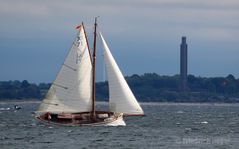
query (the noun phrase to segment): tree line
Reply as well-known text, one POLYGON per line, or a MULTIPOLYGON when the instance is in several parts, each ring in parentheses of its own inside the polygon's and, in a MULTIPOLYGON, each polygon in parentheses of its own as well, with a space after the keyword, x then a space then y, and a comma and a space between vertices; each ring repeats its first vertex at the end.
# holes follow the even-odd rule
MULTIPOLYGON (((153 102, 151 101, 170 102, 239 102, 239 79, 237 79, 231 74, 226 77, 209 77, 211 78, 203 77, 197 77, 193 75, 188 75, 187 91, 182 92, 180 88, 180 75, 168 76, 162 76, 155 73, 146 73, 143 75, 139 75, 135 74, 126 78, 127 82, 138 100, 147 102, 148 101, 153 102)), ((101 99, 108 100, 108 82, 101 82, 96 85, 97 87, 97 97, 101 99)))
POLYGON ((26 80, 22 81, 23 82, 17 80, 13 81, 0 81, 0 99, 42 99, 45 95, 51 84, 50 83, 46 84, 47 83, 42 83, 38 84, 38 85, 34 83, 30 83, 26 80))
MULTIPOLYGON (((180 89, 180 75, 169 76, 165 76, 159 75, 155 73, 146 73, 142 75, 135 74, 131 76, 125 77, 128 83, 134 94, 139 101, 151 102, 155 101, 168 102, 239 102, 239 79, 237 79, 231 74, 226 77, 197 77, 193 75, 188 75, 187 91, 183 92, 180 89)), ((42 99, 45 95, 51 84, 49 83, 42 83, 38 84, 30 83, 25 80, 23 81, 0 81, 0 99, 42 99)), ((109 97, 108 92, 108 82, 97 82, 96 85, 96 94, 97 100, 108 100, 109 97)))

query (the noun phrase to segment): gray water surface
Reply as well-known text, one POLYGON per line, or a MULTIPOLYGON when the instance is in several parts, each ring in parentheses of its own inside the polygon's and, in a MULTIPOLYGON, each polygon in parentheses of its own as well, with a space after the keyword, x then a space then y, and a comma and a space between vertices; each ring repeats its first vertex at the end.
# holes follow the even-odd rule
MULTIPOLYGON (((239 105, 231 104, 221 104, 217 105, 203 104, 175 104, 153 103, 142 104, 146 117, 126 117, 125 120, 127 126, 123 127, 68 127, 48 125, 41 123, 34 119, 34 117, 31 112, 35 111, 39 105, 39 103, 30 103, 26 102, 24 103, 0 102, 0 149, 60 149, 97 148, 95 149, 108 148, 158 148, 169 149, 173 148, 192 149, 207 149, 214 148, 225 149, 232 148, 236 149, 239 148, 239 105), (16 103, 23 108, 17 111, 7 109, 8 107, 12 108, 16 103)), ((100 104, 98 108, 104 108, 106 104, 100 104)))

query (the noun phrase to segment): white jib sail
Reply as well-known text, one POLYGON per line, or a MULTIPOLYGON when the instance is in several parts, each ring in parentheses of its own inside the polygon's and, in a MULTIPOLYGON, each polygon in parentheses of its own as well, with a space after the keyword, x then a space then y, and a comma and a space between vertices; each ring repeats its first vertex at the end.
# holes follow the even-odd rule
POLYGON ((51 112, 58 113, 67 112, 65 113, 72 112, 78 112, 91 111, 92 99, 92 64, 90 55, 86 40, 85 33, 83 26, 81 26, 77 35, 76 39, 73 44, 55 80, 51 86, 48 92, 46 97, 41 104, 38 112, 51 112))
POLYGON ((110 111, 119 113, 123 113, 127 115, 140 115, 144 113, 142 109, 136 99, 128 85, 121 72, 112 55, 101 33, 100 32, 100 37, 103 45, 104 51, 104 58, 106 67, 106 71, 109 85, 109 103, 110 111))

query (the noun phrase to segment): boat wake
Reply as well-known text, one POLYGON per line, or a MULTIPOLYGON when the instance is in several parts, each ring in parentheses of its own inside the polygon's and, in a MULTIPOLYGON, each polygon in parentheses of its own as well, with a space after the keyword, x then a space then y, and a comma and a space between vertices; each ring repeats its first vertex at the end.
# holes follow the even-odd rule
POLYGON ((126 125, 125 121, 121 118, 120 118, 117 120, 112 122, 105 125, 106 126, 126 126, 126 125))

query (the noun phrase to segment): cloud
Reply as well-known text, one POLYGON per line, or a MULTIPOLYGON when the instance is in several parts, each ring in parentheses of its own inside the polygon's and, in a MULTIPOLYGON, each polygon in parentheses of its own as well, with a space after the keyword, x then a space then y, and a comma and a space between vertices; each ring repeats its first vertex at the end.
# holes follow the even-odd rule
POLYGON ((227 34, 236 35, 232 33, 238 29, 239 20, 237 19, 239 16, 239 1, 235 0, 209 0, 211 1, 203 0, 170 0, 172 1, 164 0, 129 0, 113 1, 103 0, 99 1, 91 0, 85 1, 73 0, 69 1, 61 0, 53 0, 49 1, 45 0, 40 1, 20 0, 8 0, 4 1, 0 1, 0 15, 2 22, 2 31, 0 28, 0 32, 4 32, 6 28, 9 33, 11 31, 7 28, 20 23, 24 30, 32 30, 39 29, 45 32, 49 30, 53 32, 57 32, 65 30, 70 30, 65 27, 74 26, 84 20, 86 25, 92 23, 95 16, 101 16, 100 20, 102 25, 101 27, 109 34, 114 35, 126 32, 130 34, 135 34, 139 31, 147 33, 148 32, 153 36, 158 36, 155 30, 167 30, 169 35, 175 33, 169 31, 171 30, 180 29, 175 32, 188 32, 191 28, 195 30, 194 33, 202 36, 201 31, 204 30, 209 30, 213 28, 221 29, 222 36, 228 37, 227 34), (148 27, 147 31, 142 28, 148 27), (19 20, 23 20, 23 22, 16 22, 19 20))
POLYGON ((18 0, 20 1, 14 1, 8 0, 10 1, 0 1, 0 10, 1 16, 6 15, 20 15, 33 16, 37 17, 42 16, 46 16, 48 14, 48 10, 46 6, 47 5, 44 5, 38 1, 35 1, 34 3, 18 0))
MULTIPOLYGON (((74 26, 84 21, 90 38, 92 35, 92 27, 95 16, 100 16, 99 21, 99 29, 102 31, 114 53, 119 49, 123 58, 119 59, 119 63, 122 61, 127 63, 124 65, 131 65, 132 70, 128 70, 124 72, 140 73, 154 70, 173 74, 177 73, 178 67, 177 61, 178 55, 178 46, 182 35, 187 35, 191 50, 199 53, 192 55, 191 60, 197 59, 198 54, 202 54, 200 58, 197 62, 201 62, 201 57, 207 58, 203 63, 207 66, 215 50, 219 50, 224 51, 216 57, 219 59, 228 53, 226 51, 232 51, 237 55, 239 38, 239 0, 122 0, 118 1, 100 0, 42 0, 38 1, 30 0, 0 0, 0 41, 5 44, 0 44, 1 52, 5 50, 6 54, 11 49, 16 52, 9 53, 13 58, 6 58, 7 63, 11 63, 10 59, 15 62, 14 65, 18 63, 19 58, 12 53, 16 53, 20 51, 25 54, 29 54, 29 51, 35 51, 49 53, 49 57, 55 57, 64 55, 63 51, 67 50, 67 43, 70 44, 75 34, 74 26), (158 66, 151 65, 151 61, 159 61, 158 66), (142 57, 145 59, 140 58, 132 63, 132 57, 142 57), (137 66, 146 66, 143 70, 137 66), (166 62, 170 67, 165 68, 166 62)), ((43 69, 42 66, 36 64, 32 69, 43 69)), ((204 72, 203 67, 199 70, 191 70, 195 72, 204 72)), ((52 62, 52 66, 56 64, 49 58, 46 62, 52 62)), ((235 64, 228 63, 228 70, 235 64)), ((232 58, 237 63, 235 56, 232 58)), ((217 61, 219 65, 223 63, 217 61)), ((7 69, 2 71, 7 73, 7 69)), ((230 59, 229 55, 226 59, 230 59)))

